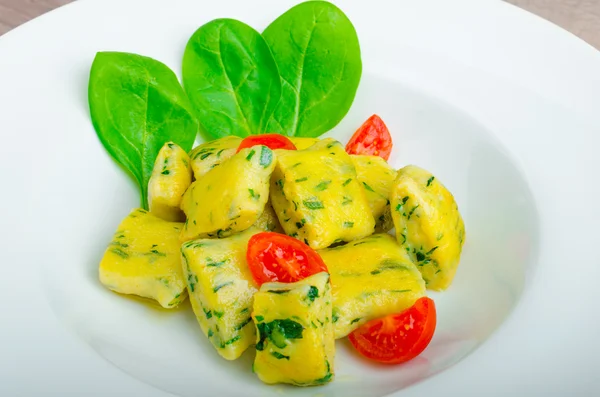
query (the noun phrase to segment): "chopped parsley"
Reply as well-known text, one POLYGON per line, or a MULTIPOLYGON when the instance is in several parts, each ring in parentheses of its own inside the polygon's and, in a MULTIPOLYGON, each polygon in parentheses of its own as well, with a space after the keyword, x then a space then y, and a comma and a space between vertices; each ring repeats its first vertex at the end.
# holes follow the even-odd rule
POLYGON ((430 255, 439 247, 437 246, 434 247, 429 251, 426 253, 426 255, 430 255))
POLYGON ((267 291, 268 293, 279 294, 284 294, 290 292, 290 290, 288 289, 284 290, 271 290, 267 291))
POLYGON ((402 200, 402 202, 397 205, 395 209, 397 212, 401 212, 403 208, 403 207, 409 199, 409 196, 405 196, 402 200))
POLYGON ((234 330, 238 331, 245 327, 248 324, 252 321, 251 317, 249 317, 246 319, 241 323, 234 327, 234 330))
POLYGON ((113 253, 124 259, 128 259, 129 258, 129 254, 119 248, 114 248, 110 250, 113 253))
POLYGON ((389 259, 385 259, 379 264, 378 268, 372 271, 371 272, 372 275, 376 275, 382 273, 382 272, 387 270, 406 269, 406 266, 400 262, 398 262, 392 259, 388 258, 389 259))
POLYGON ((334 310, 332 313, 332 323, 336 323, 339 319, 339 315, 338 315, 337 311, 334 310))
POLYGON ((241 335, 238 335, 223 343, 221 343, 220 347, 223 348, 226 346, 231 344, 241 339, 241 335))
MULTIPOLYGON (((194 275, 194 274, 190 272, 187 279, 188 280, 188 284, 191 291, 192 292, 196 291, 195 290, 195 285, 198 281, 198 277, 194 275)), ((188 271, 190 271, 189 269, 189 265, 188 267, 188 271)))
POLYGON ((333 375, 331 372, 330 365, 328 361, 326 361, 327 370, 327 374, 322 378, 314 380, 316 384, 323 384, 328 382, 332 379, 333 375))
POLYGON ((401 235, 403 238, 403 242, 400 244, 402 245, 406 243, 407 239, 406 233, 401 233, 401 235))
POLYGON ((408 219, 409 221, 411 217, 415 211, 419 206, 419 204, 418 204, 412 208, 408 214, 407 220, 408 219))
POLYGON ((230 282, 226 282, 216 286, 213 288, 213 292, 215 293, 219 291, 221 289, 227 286, 233 285, 233 283, 231 280, 230 282))
POLYGON ((363 185, 366 190, 370 191, 375 193, 375 192, 367 183, 363 182, 362 183, 363 185))
POLYGON ((211 147, 207 148, 203 148, 194 155, 193 160, 195 160, 199 158, 200 156, 201 160, 203 160, 210 155, 211 155, 214 148, 211 147))
POLYGON ((254 189, 250 189, 252 188, 248 189, 250 196, 252 199, 256 200, 260 199, 260 194, 255 193, 254 189))
POLYGON ((312 201, 304 200, 303 203, 305 207, 311 210, 323 209, 325 208, 321 201, 316 200, 312 201))
POLYGON ((315 190, 318 191, 322 191, 326 190, 328 186, 331 182, 331 180, 325 180, 327 181, 323 181, 315 186, 315 190))
POLYGON ((347 196, 343 196, 342 206, 343 205, 347 205, 352 203, 353 201, 353 199, 352 198, 347 196))
POLYGON ((228 262, 228 259, 216 262, 210 258, 207 258, 206 266, 209 267, 219 267, 223 265, 228 262))

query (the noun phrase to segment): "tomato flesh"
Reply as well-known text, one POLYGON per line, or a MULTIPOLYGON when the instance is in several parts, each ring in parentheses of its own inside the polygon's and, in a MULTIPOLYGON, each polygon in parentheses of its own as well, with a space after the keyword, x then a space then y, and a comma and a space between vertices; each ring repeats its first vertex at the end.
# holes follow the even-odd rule
POLYGON ((373 115, 363 123, 353 135, 346 146, 346 152, 350 154, 365 155, 372 155, 381 157, 388 161, 392 148, 392 139, 387 127, 381 118, 377 115, 373 115))
POLYGON ((411 360, 423 352, 432 339, 436 326, 436 311, 434 302, 430 298, 422 297, 412 307, 400 313, 369 321, 351 333, 348 338, 359 353, 368 358, 386 364, 398 364, 411 360))
POLYGON ((255 135, 249 136, 243 139, 238 148, 236 153, 240 151, 241 149, 248 148, 259 145, 267 146, 271 149, 277 149, 296 150, 295 145, 291 141, 291 140, 284 136, 279 134, 264 134, 262 135, 255 135))
POLYGON ((251 237, 248 244, 246 259, 254 279, 259 286, 266 282, 282 282, 289 283, 298 281, 315 274, 328 270, 325 264, 317 252, 302 242, 292 237, 272 232, 262 232, 251 237))

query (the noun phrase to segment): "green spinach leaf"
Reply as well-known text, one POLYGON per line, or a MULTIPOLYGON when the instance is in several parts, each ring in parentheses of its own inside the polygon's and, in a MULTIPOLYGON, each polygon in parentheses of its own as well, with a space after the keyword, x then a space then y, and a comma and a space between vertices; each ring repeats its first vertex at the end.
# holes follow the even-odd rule
POLYGON ((269 125, 269 130, 291 136, 317 137, 336 126, 348 112, 356 94, 362 71, 360 48, 357 34, 351 22, 341 10, 329 2, 321 1, 308 1, 295 6, 280 16, 265 29, 263 36, 269 45, 277 63, 282 80, 282 98, 269 125))
POLYGON ((198 124, 187 98, 174 73, 165 65, 153 59, 135 54, 115 52, 98 52, 91 67, 88 91, 88 97, 92 122, 100 140, 110 155, 128 171, 136 179, 141 191, 142 208, 148 209, 147 198, 148 183, 158 151, 167 141, 173 141, 187 151, 191 149, 198 130, 198 124))
POLYGON ((267 128, 270 119, 281 97, 281 83, 277 67, 270 50, 263 37, 251 27, 239 21, 231 19, 216 19, 200 27, 189 40, 184 53, 182 69, 184 87, 199 119, 202 132, 213 139, 234 134, 241 137, 269 132, 267 128))

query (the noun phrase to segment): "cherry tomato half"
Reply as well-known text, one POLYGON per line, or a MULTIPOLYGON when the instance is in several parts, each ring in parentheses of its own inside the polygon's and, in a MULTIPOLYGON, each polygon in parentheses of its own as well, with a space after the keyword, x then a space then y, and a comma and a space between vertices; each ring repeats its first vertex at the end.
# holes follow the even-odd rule
POLYGON ((277 149, 296 150, 295 145, 291 141, 291 140, 284 136, 279 134, 264 134, 262 135, 255 135, 249 136, 243 139, 238 148, 236 153, 245 148, 249 148, 258 145, 263 145, 268 147, 271 149, 277 149))
POLYGON ((325 264, 317 252, 299 240, 285 235, 272 232, 262 232, 251 237, 248 243, 247 256, 247 262, 254 278, 259 286, 266 282, 283 282, 288 283, 298 281, 315 274, 328 270, 325 264))
POLYGON ((436 326, 436 311, 434 301, 426 297, 417 300, 413 306, 400 313, 369 321, 351 333, 349 339, 354 347, 365 357, 386 364, 396 364, 408 361, 419 355, 429 344, 433 336, 436 326))
POLYGON ((350 154, 367 155, 379 156, 388 161, 392 148, 392 139, 388 129, 382 119, 378 115, 373 115, 367 119, 357 131, 353 135, 346 146, 346 152, 350 154))

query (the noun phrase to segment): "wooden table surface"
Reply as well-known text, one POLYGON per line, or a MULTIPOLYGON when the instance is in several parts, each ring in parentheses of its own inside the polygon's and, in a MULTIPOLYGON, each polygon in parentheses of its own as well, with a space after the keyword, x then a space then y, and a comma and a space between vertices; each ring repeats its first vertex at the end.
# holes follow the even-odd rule
MULTIPOLYGON (((505 0, 511 3, 530 11, 572 32, 600 50, 600 0, 505 0)), ((0 0, 0 35, 17 26, 35 17, 55 8, 75 0, 0 0)))

